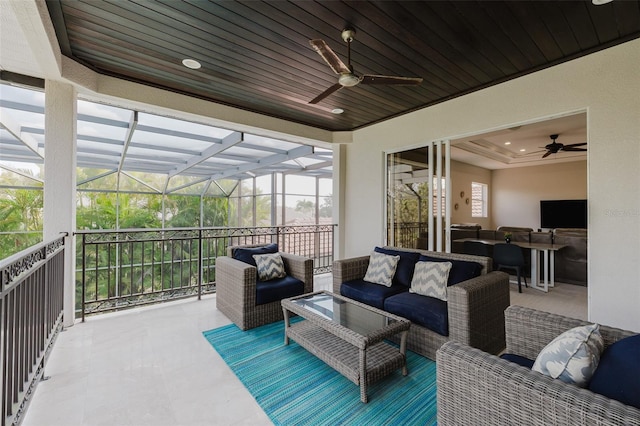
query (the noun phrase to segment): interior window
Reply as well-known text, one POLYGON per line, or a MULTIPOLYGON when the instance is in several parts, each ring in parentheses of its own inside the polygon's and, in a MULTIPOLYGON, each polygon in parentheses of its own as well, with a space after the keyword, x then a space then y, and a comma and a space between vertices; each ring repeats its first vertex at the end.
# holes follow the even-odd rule
POLYGON ((484 218, 488 217, 487 200, 488 189, 488 185, 482 183, 472 182, 471 186, 472 192, 472 217, 480 217, 484 218))

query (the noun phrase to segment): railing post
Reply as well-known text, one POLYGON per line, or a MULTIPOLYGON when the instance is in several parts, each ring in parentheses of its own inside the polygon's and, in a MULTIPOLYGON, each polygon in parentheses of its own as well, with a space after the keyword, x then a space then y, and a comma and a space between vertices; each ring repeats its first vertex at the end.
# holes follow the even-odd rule
POLYGON ((88 234, 83 234, 82 237, 82 287, 81 291, 82 295, 81 310, 81 321, 85 323, 85 311, 86 289, 86 235, 88 234))
MULTIPOLYGON (((47 251, 47 246, 43 247, 44 271, 44 279, 42 283, 44 288, 43 294, 44 300, 44 304, 43 308, 44 314, 42 322, 42 330, 43 336, 47 336, 49 330, 47 330, 47 318, 49 318, 51 306, 47 303, 49 291, 49 286, 51 282, 50 278, 51 268, 51 259, 49 259, 47 251)), ((45 378, 46 357, 43 357, 42 362, 42 368, 41 381, 45 378)), ((65 251, 67 248, 65 246, 65 251)))
POLYGON ((6 299, 8 295, 5 295, 5 271, 0 271, 0 313, 3 313, 0 316, 0 334, 3 338, 0 338, 0 371, 2 372, 1 376, 0 387, 0 425, 4 426, 7 412, 5 404, 6 396, 5 391, 8 378, 8 374, 4 373, 8 370, 8 360, 6 354, 6 344, 4 336, 7 334, 5 318, 7 317, 4 313, 7 309, 6 299))
POLYGON ((198 243, 199 248, 198 265, 198 300, 201 300, 202 288, 202 278, 203 258, 202 260, 203 254, 203 246, 202 231, 201 227, 198 231, 198 243))

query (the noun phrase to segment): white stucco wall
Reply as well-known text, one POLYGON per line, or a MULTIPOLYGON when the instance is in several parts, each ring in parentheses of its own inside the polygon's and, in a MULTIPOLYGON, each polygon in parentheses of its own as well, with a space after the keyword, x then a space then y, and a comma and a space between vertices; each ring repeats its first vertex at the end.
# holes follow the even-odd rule
POLYGON ((640 78, 638 68, 640 61, 640 39, 630 42, 428 108, 354 132, 353 143, 347 145, 345 180, 343 184, 345 211, 343 227, 345 257, 364 254, 384 240, 383 225, 383 151, 439 139, 445 139, 549 116, 587 109, 589 150, 588 161, 589 235, 589 316, 592 321, 640 331, 640 193, 640 78))

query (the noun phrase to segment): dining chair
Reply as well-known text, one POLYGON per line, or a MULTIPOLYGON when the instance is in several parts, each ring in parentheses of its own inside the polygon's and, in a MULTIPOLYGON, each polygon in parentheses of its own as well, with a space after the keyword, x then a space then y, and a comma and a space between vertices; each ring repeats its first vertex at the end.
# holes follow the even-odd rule
POLYGON ((494 265, 496 265, 496 270, 508 269, 515 270, 517 275, 519 293, 522 293, 521 286, 521 275, 524 280, 526 288, 528 287, 524 273, 526 268, 526 264, 522 250, 518 245, 507 243, 499 243, 494 245, 493 252, 494 265))

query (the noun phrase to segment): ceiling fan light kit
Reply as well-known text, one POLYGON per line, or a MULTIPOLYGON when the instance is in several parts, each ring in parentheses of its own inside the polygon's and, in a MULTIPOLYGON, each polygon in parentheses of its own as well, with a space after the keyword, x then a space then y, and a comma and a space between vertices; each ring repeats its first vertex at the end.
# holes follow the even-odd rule
POLYGON ((310 40, 310 44, 314 49, 325 61, 335 73, 339 75, 337 83, 327 89, 308 103, 310 104, 316 104, 338 90, 344 87, 353 87, 361 83, 366 84, 405 85, 418 85, 422 83, 423 78, 390 76, 378 75, 359 75, 355 73, 351 61, 351 44, 355 38, 356 30, 349 28, 342 30, 341 37, 347 44, 347 65, 342 61, 328 45, 327 43, 320 39, 314 39, 310 40))

